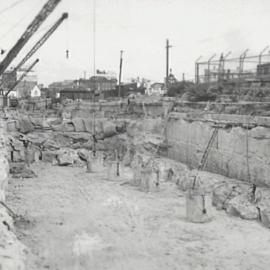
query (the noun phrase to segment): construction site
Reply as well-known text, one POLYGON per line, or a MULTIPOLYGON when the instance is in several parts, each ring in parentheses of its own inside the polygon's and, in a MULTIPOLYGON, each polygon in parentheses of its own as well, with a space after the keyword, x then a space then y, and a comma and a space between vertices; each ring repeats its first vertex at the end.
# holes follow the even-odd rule
MULTIPOLYGON (((170 43, 166 41, 166 62, 164 87, 166 94, 148 96, 143 86, 137 87, 135 82, 124 84, 122 80, 123 50, 120 51, 120 62, 119 77, 103 79, 105 72, 98 70, 89 80, 85 78, 47 87, 45 96, 25 96, 18 94, 24 78, 33 72, 35 66, 39 63, 39 59, 33 60, 41 47, 69 20, 69 13, 64 11, 24 55, 19 54, 26 44, 35 34, 46 19, 56 10, 61 0, 49 0, 39 7, 39 11, 13 46, 4 51, 0 67, 1 88, 0 108, 0 270, 29 270, 48 269, 59 270, 84 269, 137 270, 192 269, 227 270, 237 269, 246 270, 268 270, 270 263, 270 168, 269 164, 270 148, 270 99, 270 61, 267 47, 257 55, 247 56, 247 49, 238 57, 229 57, 231 53, 214 55, 206 61, 196 59, 194 80, 177 81, 170 71, 169 57, 170 43), (10 70, 10 65, 16 59, 16 65, 10 70)), ((20 1, 5 5, 11 9, 20 1)), ((66 58, 70 57, 68 48, 65 53, 66 58)))

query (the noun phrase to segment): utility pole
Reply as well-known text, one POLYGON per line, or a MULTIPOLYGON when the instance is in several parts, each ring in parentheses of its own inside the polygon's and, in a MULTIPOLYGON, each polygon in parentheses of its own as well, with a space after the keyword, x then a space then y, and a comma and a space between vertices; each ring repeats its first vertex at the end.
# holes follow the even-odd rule
POLYGON ((167 39, 166 42, 166 71, 165 86, 166 90, 168 90, 168 85, 169 69, 169 50, 172 46, 169 43, 169 39, 167 39))
POLYGON ((118 94, 119 99, 121 96, 121 83, 122 71, 123 55, 123 50, 121 50, 120 53, 120 60, 119 75, 119 79, 118 94))
POLYGON ((199 84, 199 75, 200 77, 199 72, 199 62, 198 61, 203 57, 201 56, 200 56, 196 59, 195 64, 195 83, 196 85, 199 84))
POLYGON ((268 46, 267 46, 260 52, 259 57, 259 65, 263 64, 262 63, 262 56, 265 51, 270 47, 268 46))
POLYGON ((243 73, 244 69, 244 61, 247 53, 249 49, 247 49, 240 55, 239 60, 239 81, 242 73, 243 73))
POLYGON ((182 82, 185 82, 185 73, 182 73, 182 82))
POLYGON ((211 71, 210 67, 212 59, 217 55, 215 54, 214 54, 208 59, 207 64, 207 70, 208 74, 207 75, 207 80, 209 84, 211 80, 211 73, 210 75, 211 71))

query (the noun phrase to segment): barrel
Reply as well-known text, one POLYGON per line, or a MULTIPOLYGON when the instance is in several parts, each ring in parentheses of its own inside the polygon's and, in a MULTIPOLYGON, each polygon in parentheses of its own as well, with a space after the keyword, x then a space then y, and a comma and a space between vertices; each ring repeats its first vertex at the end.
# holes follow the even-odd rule
POLYGON ((187 191, 186 196, 186 217, 189 222, 198 223, 203 223, 208 222, 212 219, 211 212, 211 207, 209 201, 209 196, 207 196, 207 195, 192 189, 191 189, 187 191))

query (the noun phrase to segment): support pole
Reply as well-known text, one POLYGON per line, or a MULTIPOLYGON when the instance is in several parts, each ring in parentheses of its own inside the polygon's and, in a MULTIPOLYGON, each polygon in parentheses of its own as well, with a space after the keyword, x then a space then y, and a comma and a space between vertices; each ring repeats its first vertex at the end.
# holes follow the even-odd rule
POLYGON ((195 64, 195 83, 196 85, 199 84, 199 62, 198 61, 203 57, 201 56, 200 56, 196 59, 195 64))
POLYGON ((166 71, 165 84, 165 88, 167 92, 168 90, 168 85, 169 69, 169 49, 172 47, 169 43, 169 39, 167 39, 166 42, 166 71))
POLYGON ((263 64, 262 63, 262 59, 263 53, 270 47, 268 46, 267 46, 260 52, 259 57, 259 65, 263 64))
POLYGON ((243 73, 244 67, 244 60, 246 56, 246 52, 247 53, 249 49, 247 49, 240 55, 239 60, 239 81, 242 73, 243 73))
POLYGON ((120 60, 119 75, 119 81, 118 94, 119 99, 121 96, 121 84, 122 70, 123 55, 123 50, 121 50, 120 53, 120 60))
POLYGON ((208 63, 208 69, 207 67, 208 72, 207 76, 208 74, 207 79, 208 83, 210 83, 211 76, 210 73, 211 72, 210 67, 212 59, 217 55, 215 54, 213 54, 208 60, 207 65, 208 63))

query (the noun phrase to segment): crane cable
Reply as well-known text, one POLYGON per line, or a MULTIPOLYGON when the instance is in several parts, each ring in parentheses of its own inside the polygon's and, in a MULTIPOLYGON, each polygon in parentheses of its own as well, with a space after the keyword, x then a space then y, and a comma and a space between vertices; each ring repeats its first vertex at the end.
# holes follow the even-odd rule
POLYGON ((246 117, 246 126, 247 124, 246 131, 246 155, 247 173, 248 181, 251 185, 252 183, 251 192, 251 201, 254 202, 256 198, 256 191, 257 187, 255 183, 251 181, 250 167, 249 158, 249 122, 248 118, 250 114, 247 116, 246 117))
MULTIPOLYGON (((66 34, 65 32, 66 38, 66 59, 69 59, 70 54, 69 45, 69 20, 67 20, 65 27, 66 34)), ((70 0, 68 0, 68 14, 70 14, 70 0)))
POLYGON ((97 1, 93 0, 93 67, 94 85, 94 89, 93 94, 94 92, 93 101, 93 155, 95 158, 96 154, 96 126, 95 105, 96 87, 96 2, 97 1))

